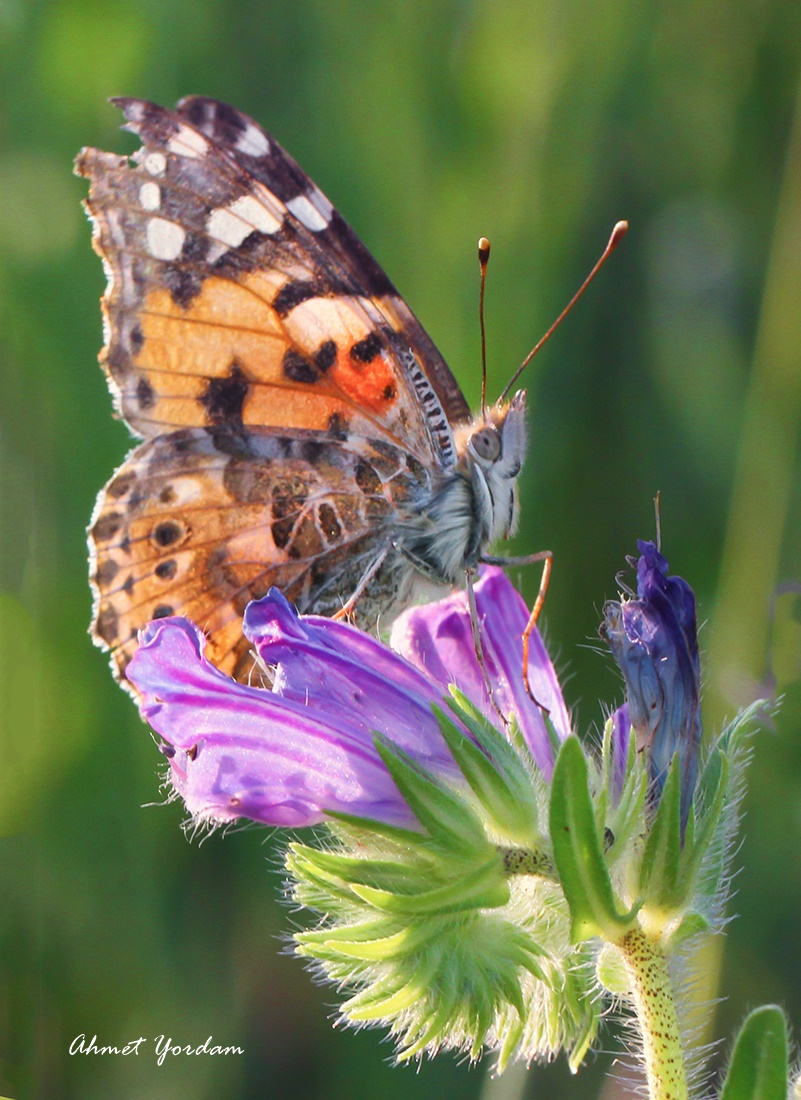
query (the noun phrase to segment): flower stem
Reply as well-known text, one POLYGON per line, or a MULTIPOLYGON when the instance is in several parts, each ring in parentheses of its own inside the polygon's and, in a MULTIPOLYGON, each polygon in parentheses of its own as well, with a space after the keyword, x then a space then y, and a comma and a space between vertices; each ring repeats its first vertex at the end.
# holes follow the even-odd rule
POLYGON ((618 943, 630 981, 630 994, 641 1038, 650 1100, 687 1100, 688 1093, 684 1059, 673 990, 664 955, 656 942, 651 939, 639 928, 634 928, 618 943))
POLYGON ((505 873, 510 876, 515 875, 533 875, 557 881, 553 861, 547 854, 540 850, 529 848, 514 848, 502 846, 498 846, 498 850, 502 857, 505 873))

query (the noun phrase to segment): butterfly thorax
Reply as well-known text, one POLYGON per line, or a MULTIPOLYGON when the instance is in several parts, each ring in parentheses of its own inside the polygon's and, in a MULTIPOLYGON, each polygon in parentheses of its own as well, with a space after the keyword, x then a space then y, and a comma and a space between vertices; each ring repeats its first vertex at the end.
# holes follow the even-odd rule
POLYGON ((517 479, 525 457, 526 445, 525 420, 525 395, 521 390, 510 403, 498 404, 455 431, 456 464, 445 470, 421 503, 418 513, 404 525, 399 547, 419 571, 438 583, 450 585, 461 581, 466 569, 475 568, 491 543, 516 531, 519 511, 517 479))

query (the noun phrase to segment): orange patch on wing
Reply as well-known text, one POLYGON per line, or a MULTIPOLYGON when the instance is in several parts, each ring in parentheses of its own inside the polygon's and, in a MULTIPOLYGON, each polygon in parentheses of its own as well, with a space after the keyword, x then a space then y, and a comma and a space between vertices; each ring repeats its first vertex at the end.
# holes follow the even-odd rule
POLYGON ((322 389, 324 383, 285 385, 279 390, 274 386, 267 387, 253 386, 244 402, 242 414, 245 425, 272 426, 289 429, 297 428, 324 431, 329 428, 332 415, 336 414, 346 420, 352 411, 347 402, 336 398, 322 389))
POLYGON ((349 348, 339 353, 329 375, 336 386, 342 391, 356 404, 377 413, 382 413, 390 407, 397 398, 397 389, 396 376, 391 364, 383 354, 378 354, 370 361, 365 363, 353 360, 349 348))
POLYGON ((203 284, 200 292, 185 309, 174 302, 168 290, 158 287, 148 294, 144 303, 141 322, 144 344, 134 362, 138 366, 181 374, 221 377, 227 375, 233 358, 247 363, 253 378, 277 378, 280 374, 281 359, 286 345, 281 325, 276 313, 257 291, 268 288, 254 288, 212 276, 203 284))

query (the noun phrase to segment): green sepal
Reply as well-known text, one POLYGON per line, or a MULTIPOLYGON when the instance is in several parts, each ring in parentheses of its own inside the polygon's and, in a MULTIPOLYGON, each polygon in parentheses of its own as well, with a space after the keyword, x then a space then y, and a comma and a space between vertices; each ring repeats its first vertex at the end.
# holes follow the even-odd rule
POLYGON ((622 955, 616 944, 606 943, 596 957, 596 973, 598 980, 607 991, 617 997, 621 997, 629 993, 631 988, 631 980, 622 955))
POLYGON ((297 859, 303 861, 304 868, 311 867, 326 875, 333 875, 337 881, 342 881, 349 885, 362 884, 389 891, 414 893, 418 891, 421 881, 425 882, 434 871, 433 864, 429 868, 420 866, 419 862, 410 866, 398 861, 355 857, 333 852, 328 852, 298 844, 292 848, 297 859))
POLYGON ((703 915, 697 912, 690 912, 680 922, 678 926, 670 935, 667 942, 671 950, 674 950, 693 937, 710 931, 711 927, 710 921, 703 915))
POLYGON ((527 747, 521 744, 519 753, 511 742, 513 738, 522 742, 522 738, 515 738, 515 725, 508 731, 509 737, 497 730, 463 693, 451 684, 449 705, 455 716, 465 726, 488 756, 495 770, 500 773, 514 803, 517 808, 517 815, 523 824, 525 832, 531 836, 538 836, 536 801, 532 789, 532 778, 525 764, 531 762, 527 747), (523 753, 526 759, 520 759, 523 753))
POLYGON ((647 839, 640 867, 640 891, 645 896, 648 907, 657 906, 670 910, 679 903, 684 893, 680 879, 679 871, 681 860, 681 763, 678 754, 674 754, 647 839))
POLYGON ((639 906, 628 912, 619 912, 603 854, 588 783, 588 767, 579 739, 571 735, 562 745, 553 773, 550 806, 550 830, 555 861, 564 893, 570 909, 572 943, 578 943, 598 935, 613 942, 619 940, 631 926, 639 906))
POLYGON ((507 782, 504 775, 483 750, 456 727, 452 720, 434 705, 433 710, 439 725, 440 731, 464 778, 475 794, 481 805, 504 832, 514 835, 529 835, 531 831, 531 815, 507 782))
POLYGON ((299 953, 320 957, 323 950, 328 958, 346 957, 369 962, 401 958, 413 951, 432 934, 432 929, 425 925, 418 929, 406 927, 394 932, 387 932, 389 921, 385 918, 381 921, 364 922, 364 926, 354 926, 350 928, 322 929, 304 933, 297 933, 294 938, 299 947, 299 953), (367 932, 372 931, 372 936, 358 934, 367 932), (350 936, 345 938, 349 930, 350 936))
POLYGON ((737 1036, 729 1068, 725 1078, 719 1100, 785 1100, 788 1089, 788 1043, 786 1022, 783 1012, 776 1006, 769 1005, 753 1010, 746 1019, 737 1036))
POLYGON ((480 821, 464 800, 446 787, 420 766, 406 753, 384 737, 376 735, 374 739, 377 751, 407 804, 432 838, 441 847, 473 862, 486 853, 489 843, 480 821))
POLYGON ((352 829, 371 835, 379 835, 402 846, 425 847, 429 842, 429 837, 423 833, 382 822, 369 818, 340 811, 326 811, 326 816, 332 819, 334 823, 341 823, 352 829))
POLYGON ((575 1075, 579 1070, 597 1035, 600 1021, 598 1015, 592 1014, 586 1017, 584 1026, 568 1054, 568 1066, 571 1073, 575 1075))
POLYGON ((427 1027, 423 1030, 415 1041, 401 1051, 397 1056, 398 1063, 402 1064, 416 1057, 437 1040, 447 1029, 453 1017, 455 1008, 452 1003, 447 1002, 433 1011, 427 1027))
POLYGON ((342 1010, 353 1022, 366 1022, 371 1020, 391 1017, 413 1006, 426 994, 425 979, 416 979, 391 990, 378 992, 372 989, 356 995, 342 1005, 342 1010))
MULTIPOLYGON (((295 877, 301 887, 307 882, 321 891, 325 897, 347 902, 353 900, 353 896, 348 884, 338 877, 329 873, 316 871, 303 856, 304 845, 293 842, 289 845, 285 860, 285 866, 295 877)), ((329 899, 327 907, 331 909, 331 903, 329 899)))
POLYGON ((516 1050, 523 1033, 523 1024, 522 1019, 509 1019, 505 1024, 499 1050, 497 1055, 495 1067, 498 1074, 502 1074, 507 1067, 516 1050))
POLYGON ((771 701, 764 699, 758 699, 739 712, 723 731, 716 742, 718 748, 729 756, 736 755, 742 751, 747 751, 747 744, 755 725, 765 725, 778 710, 780 701, 771 701))
POLYGON ((698 820, 707 816, 714 808, 717 803, 722 781, 725 777, 723 772, 728 766, 728 761, 716 745, 709 753, 700 776, 697 782, 693 802, 698 820))
POLYGON ((696 813, 695 829, 692 838, 685 837, 685 849, 681 874, 684 880, 693 883, 693 887, 705 894, 719 892, 726 856, 726 843, 718 843, 718 850, 710 852, 711 858, 704 867, 702 881, 695 883, 697 873, 714 842, 729 791, 730 765, 726 756, 714 749, 710 754, 703 772, 700 785, 702 793, 699 803, 700 812, 696 813))
POLYGON ((415 914, 456 912, 478 908, 496 908, 507 904, 510 894, 508 882, 501 870, 500 861, 497 857, 472 873, 441 886, 411 894, 403 894, 359 884, 351 884, 352 893, 370 905, 384 912, 408 915, 415 914))

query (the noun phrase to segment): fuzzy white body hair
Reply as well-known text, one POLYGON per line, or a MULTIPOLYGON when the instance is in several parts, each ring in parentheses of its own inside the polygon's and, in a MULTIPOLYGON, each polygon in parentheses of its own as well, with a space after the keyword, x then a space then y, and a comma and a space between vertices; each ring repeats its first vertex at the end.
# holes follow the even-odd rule
POLYGON ((525 457, 526 445, 525 418, 525 394, 520 392, 507 404, 496 406, 457 431, 455 442, 457 460, 455 466, 443 473, 438 483, 421 503, 417 512, 402 525, 398 546, 423 575, 438 584, 452 585, 463 580, 465 571, 476 567, 492 542, 501 537, 508 537, 516 530, 519 513, 517 479, 525 457))

